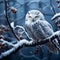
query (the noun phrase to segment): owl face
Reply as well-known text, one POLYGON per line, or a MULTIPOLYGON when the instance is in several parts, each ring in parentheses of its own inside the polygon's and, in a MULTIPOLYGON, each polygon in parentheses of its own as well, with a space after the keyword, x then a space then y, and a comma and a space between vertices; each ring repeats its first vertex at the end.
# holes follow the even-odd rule
POLYGON ((28 13, 26 15, 26 21, 32 22, 36 22, 38 20, 44 20, 44 17, 42 13, 38 10, 32 10, 28 11, 28 13))

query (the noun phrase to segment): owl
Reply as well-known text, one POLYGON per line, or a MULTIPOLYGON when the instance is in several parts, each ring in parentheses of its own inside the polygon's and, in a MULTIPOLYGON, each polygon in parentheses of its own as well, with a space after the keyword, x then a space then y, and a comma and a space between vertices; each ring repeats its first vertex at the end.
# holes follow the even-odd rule
MULTIPOLYGON (((35 42, 44 40, 45 39, 52 35, 54 32, 52 27, 45 19, 43 14, 38 10, 31 10, 27 12, 25 20, 25 28, 29 38, 35 42)), ((52 41, 49 42, 45 44, 48 48, 48 50, 52 53, 58 54, 58 49, 50 42, 52 41)), ((57 39, 56 38, 55 40, 54 40, 57 45, 58 43, 57 39)))

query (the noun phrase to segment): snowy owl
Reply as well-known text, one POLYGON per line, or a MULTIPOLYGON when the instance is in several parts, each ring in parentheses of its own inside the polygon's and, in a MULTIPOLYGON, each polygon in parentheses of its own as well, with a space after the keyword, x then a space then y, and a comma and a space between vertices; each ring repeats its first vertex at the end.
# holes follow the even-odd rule
MULTIPOLYGON (((29 38, 36 42, 36 41, 40 41, 45 39, 50 36, 54 33, 52 26, 46 21, 43 14, 38 10, 32 10, 28 11, 28 13, 26 14, 25 25, 26 31, 28 35, 29 38)), ((47 46, 49 51, 53 53, 58 54, 58 49, 50 42, 49 42, 45 45, 47 46)), ((57 43, 58 45, 58 41, 54 41, 57 43)), ((55 40, 56 40, 56 39, 55 38, 55 40)))

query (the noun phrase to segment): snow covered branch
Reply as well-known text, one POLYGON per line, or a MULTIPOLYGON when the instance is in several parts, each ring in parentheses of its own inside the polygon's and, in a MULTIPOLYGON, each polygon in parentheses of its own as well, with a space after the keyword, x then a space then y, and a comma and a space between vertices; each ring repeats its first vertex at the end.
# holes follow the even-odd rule
MULTIPOLYGON (((5 41, 2 39, 0 41, 3 41, 3 43, 6 43, 14 47, 12 47, 12 48, 7 51, 0 54, 0 59, 1 59, 10 55, 20 49, 24 47, 33 47, 39 45, 43 45, 49 42, 49 41, 53 41, 56 37, 59 41, 60 39, 60 31, 55 32, 54 34, 43 41, 39 41, 41 42, 37 41, 39 42, 29 41, 25 39, 23 39, 19 41, 15 44, 13 44, 9 42, 5 41)), ((58 48, 58 47, 57 46, 57 48, 58 48)))
POLYGON ((60 28, 60 12, 58 13, 57 13, 53 16, 51 20, 54 21, 54 22, 58 28, 59 30, 60 28))
POLYGON ((57 4, 58 3, 57 7, 60 8, 60 0, 56 0, 57 4))
POLYGON ((10 22, 8 18, 7 9, 7 1, 9 0, 4 0, 5 2, 5 9, 6 17, 5 15, 6 19, 6 20, 13 34, 17 40, 20 40, 13 30, 13 29, 10 24, 10 22))

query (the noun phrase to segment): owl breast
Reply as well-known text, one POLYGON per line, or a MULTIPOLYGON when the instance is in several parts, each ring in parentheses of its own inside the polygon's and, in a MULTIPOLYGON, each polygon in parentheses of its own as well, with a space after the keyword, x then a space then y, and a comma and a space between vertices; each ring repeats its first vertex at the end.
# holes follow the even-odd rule
POLYGON ((33 33, 37 40, 42 40, 52 35, 53 34, 53 30, 52 32, 51 29, 45 22, 47 21, 43 22, 45 21, 39 21, 35 22, 35 23, 31 25, 31 29, 33 33))

